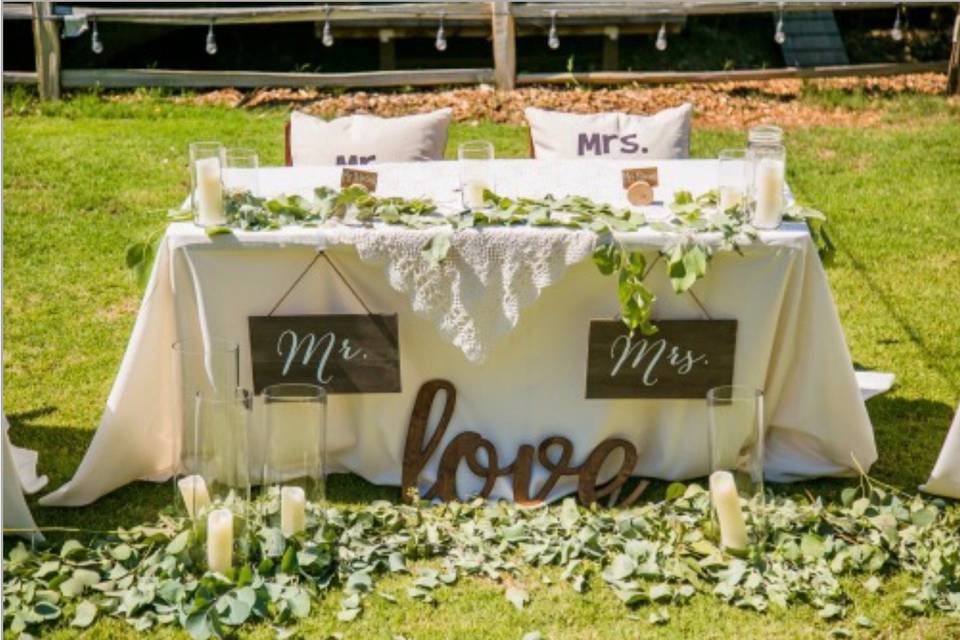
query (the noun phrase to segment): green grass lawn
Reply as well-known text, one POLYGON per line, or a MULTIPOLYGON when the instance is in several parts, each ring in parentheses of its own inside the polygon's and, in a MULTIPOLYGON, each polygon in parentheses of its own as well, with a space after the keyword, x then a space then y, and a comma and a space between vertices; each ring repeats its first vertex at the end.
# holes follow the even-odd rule
MULTIPOLYGON (((14 443, 40 450, 40 466, 55 488, 70 478, 91 439, 133 325, 141 294, 122 266, 125 244, 165 224, 165 209, 179 203, 187 191, 186 148, 193 139, 214 139, 259 150, 263 165, 281 164, 284 109, 245 110, 177 105, 153 93, 120 105, 86 94, 58 104, 40 106, 19 91, 5 97, 3 254, 4 404, 14 443)), ((871 474, 910 492, 927 479, 960 396, 960 111, 940 98, 887 98, 884 124, 870 129, 813 128, 788 131, 789 179, 799 201, 827 212, 840 251, 827 272, 854 360, 860 366, 896 372, 895 390, 868 403, 881 455, 871 474)), ((372 603, 354 624, 336 623, 339 595, 328 599, 301 629, 308 638, 339 631, 349 638, 388 638, 401 633, 409 638, 483 637, 516 639, 535 628, 550 638, 671 637, 826 637, 833 625, 818 620, 812 608, 800 607, 761 615, 738 610, 698 595, 689 606, 671 609, 672 623, 659 628, 633 619, 611 592, 599 587, 580 597, 563 586, 529 583, 533 601, 525 611, 515 611, 496 584, 470 579, 439 593, 440 607, 401 600, 401 606, 372 603)), ((151 520, 170 497, 169 486, 137 482, 84 509, 34 509, 39 524, 104 529, 151 520)), ((895 579, 886 594, 873 595, 850 583, 856 601, 849 618, 866 612, 878 625, 877 637, 957 637, 960 627, 944 618, 913 618, 898 609, 905 581, 895 579)), ((528 135, 523 127, 481 124, 453 126, 448 150, 466 138, 494 139, 499 156, 525 156, 528 135)), ((398 496, 396 489, 375 487, 348 475, 332 480, 331 498, 343 503, 398 496)), ((696 129, 693 138, 693 156, 711 157, 722 147, 743 144, 743 131, 696 129)), ((106 621, 85 632, 84 637, 105 638, 136 635, 123 623, 106 621)), ((845 108, 859 108, 858 99, 831 94, 804 98, 845 108)), ((832 495, 847 482, 822 480, 799 487, 832 495)), ((250 637, 270 637, 269 627, 250 627, 250 637)), ((74 637, 75 632, 64 628, 50 637, 74 637)), ((168 629, 157 637, 182 635, 168 629)), ((386 587, 403 583, 388 577, 386 587)))

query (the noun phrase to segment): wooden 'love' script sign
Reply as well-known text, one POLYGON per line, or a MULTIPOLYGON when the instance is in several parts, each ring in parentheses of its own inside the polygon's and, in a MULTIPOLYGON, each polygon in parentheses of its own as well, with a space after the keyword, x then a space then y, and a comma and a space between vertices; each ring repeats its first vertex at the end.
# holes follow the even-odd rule
POLYGON ((702 398, 712 386, 732 385, 737 328, 737 320, 667 320, 657 322, 658 332, 650 337, 637 332, 632 335, 621 321, 592 321, 589 329, 586 393, 587 399, 644 398, 702 398))
POLYGON ((397 315, 304 315, 300 316, 273 316, 249 317, 249 324, 254 390, 258 394, 267 386, 278 383, 307 383, 320 385, 333 394, 400 392, 401 388, 397 315))

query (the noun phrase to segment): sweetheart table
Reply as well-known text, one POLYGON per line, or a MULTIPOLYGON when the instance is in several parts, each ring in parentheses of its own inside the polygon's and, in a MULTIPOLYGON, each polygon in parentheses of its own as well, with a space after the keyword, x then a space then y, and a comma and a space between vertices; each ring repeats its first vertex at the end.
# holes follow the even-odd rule
MULTIPOLYGON (((590 258, 591 232, 564 229, 504 228, 468 229, 453 235, 449 271, 435 273, 402 248, 424 243, 431 230, 296 228, 213 236, 189 223, 170 224, 158 253, 124 358, 92 443, 73 479, 41 501, 47 505, 84 505, 135 479, 159 481, 169 478, 181 415, 172 373, 171 343, 185 338, 224 339, 239 343, 241 386, 252 387, 248 316, 264 316, 322 248, 374 313, 398 314, 401 392, 334 396, 329 398, 328 435, 333 470, 349 470, 375 483, 399 485, 406 432, 416 392, 428 379, 445 378, 457 386, 457 406, 439 450, 460 431, 478 431, 509 459, 519 446, 562 434, 574 443, 574 465, 605 437, 629 440, 638 451, 635 475, 666 479, 688 479, 709 472, 706 403, 698 399, 586 399, 584 387, 589 321, 615 318, 618 310, 616 278, 601 275, 590 258)), ((873 434, 821 261, 804 225, 787 223, 744 248, 744 255, 718 253, 711 262, 708 274, 692 289, 711 317, 738 320, 733 383, 764 389, 766 429, 765 469, 768 480, 779 481, 855 474, 856 464, 867 470, 877 458, 873 434)), ((495 160, 496 190, 506 196, 580 195, 627 207, 621 180, 622 161, 495 160)), ((430 196, 444 209, 456 209, 457 163, 378 164, 378 195, 430 196)), ((279 314, 364 313, 356 299, 321 260, 283 301, 279 314)), ((656 199, 668 202, 677 188, 699 193, 715 186, 717 167, 715 160, 660 161, 656 199)), ((262 194, 311 193, 314 186, 339 186, 340 167, 261 169, 262 194)), ((703 312, 691 297, 673 294, 661 260, 648 277, 658 319, 701 319, 703 312)), ((648 228, 618 235, 620 242, 648 254, 648 261, 671 240, 661 232, 648 228)), ((458 484, 463 492, 477 491, 482 481, 465 473, 458 484)), ((422 487, 436 480, 436 458, 422 470, 422 487)), ((574 478, 559 481, 550 497, 574 490, 574 478)), ((493 496, 511 496, 508 478, 498 479, 493 496)), ((531 480, 537 487, 548 474, 537 468, 531 480)))

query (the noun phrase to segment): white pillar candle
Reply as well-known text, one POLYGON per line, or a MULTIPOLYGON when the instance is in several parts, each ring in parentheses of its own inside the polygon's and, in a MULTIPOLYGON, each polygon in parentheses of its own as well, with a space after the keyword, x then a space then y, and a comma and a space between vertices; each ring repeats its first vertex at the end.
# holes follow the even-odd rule
POLYGON ((305 529, 305 493, 303 489, 299 487, 289 486, 281 487, 281 529, 284 536, 290 537, 305 529))
POLYGON ((721 211, 725 211, 733 207, 741 205, 743 200, 743 194, 741 190, 734 187, 724 186, 719 188, 719 207, 721 211))
POLYGON ((200 224, 206 226, 222 225, 226 223, 223 207, 220 163, 217 157, 195 159, 196 185, 196 193, 197 219, 200 224))
POLYGON ((772 158, 761 158, 756 168, 754 187, 755 191, 755 207, 753 217, 753 224, 760 228, 774 228, 780 225, 783 206, 784 172, 784 163, 780 160, 772 158))
POLYGON ((466 207, 470 209, 483 209, 485 205, 483 194, 485 190, 489 190, 489 185, 485 182, 481 180, 469 180, 462 185, 463 197, 463 202, 466 207))
POLYGON ((207 521, 207 557, 209 571, 223 573, 232 566, 233 529, 233 513, 228 509, 217 509, 210 512, 207 521))
POLYGON ((203 509, 208 506, 210 502, 207 488, 204 479, 198 475, 191 475, 181 478, 178 482, 178 487, 190 518, 193 519, 203 509))
POLYGON ((734 549, 744 549, 747 545, 747 536, 744 518, 740 507, 739 498, 733 476, 729 471, 717 471, 711 474, 709 481, 711 499, 718 516, 720 527, 722 545, 727 548, 734 549))

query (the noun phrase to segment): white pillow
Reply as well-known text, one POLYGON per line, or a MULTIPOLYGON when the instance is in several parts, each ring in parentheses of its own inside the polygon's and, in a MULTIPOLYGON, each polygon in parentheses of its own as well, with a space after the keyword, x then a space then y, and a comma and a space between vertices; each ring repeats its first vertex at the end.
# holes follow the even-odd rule
POLYGON ((672 159, 689 157, 690 135, 693 106, 685 102, 680 106, 663 110, 651 116, 632 115, 616 112, 589 114, 573 114, 530 108, 525 109, 536 159, 584 158, 645 159, 672 159))
POLYGON ((443 160, 452 110, 447 108, 428 113, 394 118, 384 118, 368 115, 352 115, 328 121, 299 112, 291 113, 290 146, 292 165, 363 165, 380 162, 443 160))

